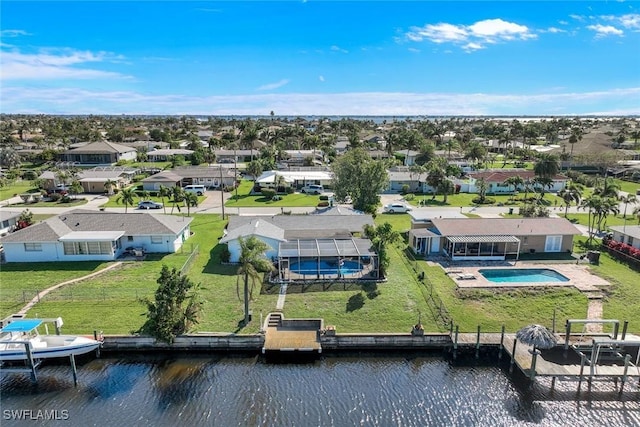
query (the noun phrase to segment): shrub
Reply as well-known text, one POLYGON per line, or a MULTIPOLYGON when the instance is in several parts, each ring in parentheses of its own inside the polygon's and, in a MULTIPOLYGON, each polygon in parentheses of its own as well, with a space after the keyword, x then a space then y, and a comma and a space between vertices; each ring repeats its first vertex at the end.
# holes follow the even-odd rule
POLYGON ((414 200, 415 196, 413 193, 409 193, 408 195, 407 193, 404 197, 405 200, 408 201, 414 200))
POLYGON ((277 201, 282 200, 282 197, 278 195, 274 195, 271 199, 273 201, 277 201))
POLYGON ((272 200, 273 198, 276 194, 276 190, 272 189, 265 188, 261 190, 262 195, 268 200, 272 200))
POLYGON ((401 193, 403 194, 407 194, 408 193, 410 188, 408 184, 403 184, 405 185, 402 185, 401 193))
POLYGON ((220 255, 221 262, 225 263, 229 263, 231 254, 228 248, 228 245, 224 244, 223 243, 220 255))
POLYGON ((35 171, 31 170, 28 170, 23 173, 22 178, 23 180, 27 180, 31 181, 37 179, 38 176, 35 171))
POLYGON ((60 201, 62 203, 69 203, 71 202, 71 198, 67 195, 64 195, 60 201))
POLYGON ((294 188, 289 186, 288 188, 287 186, 285 190, 286 194, 293 194, 295 192, 294 188))
POLYGON ((62 195, 58 193, 52 193, 48 195, 48 197, 51 201, 56 202, 60 201, 62 199, 62 195))
POLYGON ((328 201, 329 196, 325 195, 320 195, 319 198, 319 200, 324 201, 328 201))
POLYGON ((484 202, 480 197, 476 197, 472 199, 472 202, 476 204, 491 204, 495 203, 495 199, 490 197, 485 197, 484 202))

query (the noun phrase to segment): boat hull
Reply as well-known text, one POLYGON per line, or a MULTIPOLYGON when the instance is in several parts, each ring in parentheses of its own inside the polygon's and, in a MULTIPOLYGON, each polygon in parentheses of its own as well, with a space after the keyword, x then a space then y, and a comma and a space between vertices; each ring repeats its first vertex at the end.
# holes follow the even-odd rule
MULTIPOLYGON (((94 351, 100 347, 101 342, 89 338, 74 336, 39 336, 37 340, 31 340, 31 351, 33 359, 42 359, 57 358, 80 355, 94 351)), ((24 342, 16 341, 6 342, 0 343, 0 361, 10 361, 27 360, 27 355, 24 342)))

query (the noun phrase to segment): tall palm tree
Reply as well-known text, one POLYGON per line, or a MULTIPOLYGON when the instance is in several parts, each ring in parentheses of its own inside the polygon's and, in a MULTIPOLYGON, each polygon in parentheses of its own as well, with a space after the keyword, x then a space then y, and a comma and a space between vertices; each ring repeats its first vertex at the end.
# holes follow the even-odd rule
POLYGON ((193 207, 197 207, 199 203, 198 196, 194 193, 190 192, 186 192, 184 196, 184 201, 186 205, 187 209, 187 216, 190 216, 190 208, 193 207))
POLYGON ((166 209, 165 198, 169 198, 172 194, 172 190, 164 185, 160 185, 158 193, 158 195, 161 199, 163 206, 164 213, 166 214, 166 209))
POLYGON ((631 203, 636 203, 638 200, 636 196, 634 195, 629 194, 626 196, 620 196, 618 200, 623 203, 625 205, 623 217, 624 218, 626 219, 627 209, 628 204, 631 203))
MULTIPOLYGON (((273 264, 266 258, 265 253, 268 249, 268 245, 254 236, 251 236, 246 239, 239 237, 239 243, 241 251, 239 262, 238 279, 242 276, 244 284, 244 324, 249 324, 249 301, 252 297, 253 292, 256 283, 260 281, 260 272, 267 272, 273 270, 273 264), (251 281, 251 287, 248 285, 251 281)), ((237 282, 237 292, 239 297, 239 279, 237 282)))
MULTIPOLYGON (((519 187, 523 186, 524 184, 524 180, 521 176, 517 175, 508 178, 503 181, 503 185, 513 186, 513 193, 515 193, 519 187)), ((513 195, 512 198, 513 200, 513 195)))
POLYGON ((573 202, 579 204, 581 200, 582 196, 582 190, 585 188, 580 184, 574 183, 570 183, 558 193, 558 196, 562 198, 565 203, 565 218, 567 218, 568 213, 568 209, 573 202))
POLYGON ((177 207, 177 208, 180 213, 180 206, 179 204, 183 202, 185 197, 185 194, 184 189, 178 186, 175 186, 171 188, 171 193, 173 205, 171 210, 171 214, 173 214, 173 210, 177 207))
POLYGON ((607 180, 606 177, 603 185, 598 187, 594 190, 594 194, 598 195, 601 197, 605 198, 607 197, 618 198, 618 191, 620 190, 620 186, 611 180, 607 180))
POLYGON ((104 184, 104 188, 108 195, 110 196, 114 194, 114 189, 117 185, 116 181, 110 180, 112 179, 107 179, 104 184))
POLYGON ((538 160, 534 166, 534 171, 535 175, 542 177, 552 178, 559 173, 560 169, 560 165, 558 156, 548 153, 543 153, 539 155, 538 160))
POLYGON ((127 213, 128 206, 133 206, 134 204, 134 200, 136 196, 134 190, 130 187, 131 188, 126 188, 124 189, 119 193, 118 202, 124 204, 125 206, 125 213, 127 213))
POLYGON ((437 188, 437 193, 443 194, 443 203, 446 204, 448 195, 453 193, 455 189, 454 183, 450 180, 445 178, 445 179, 441 181, 437 188))

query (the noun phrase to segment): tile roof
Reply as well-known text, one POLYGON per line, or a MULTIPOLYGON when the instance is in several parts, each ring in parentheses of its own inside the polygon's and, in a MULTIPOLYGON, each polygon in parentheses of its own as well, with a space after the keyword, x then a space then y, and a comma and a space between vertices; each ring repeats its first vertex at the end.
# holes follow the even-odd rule
MULTIPOLYGON (((534 172, 530 170, 525 170, 513 169, 511 170, 501 170, 497 171, 495 170, 475 172, 469 172, 468 175, 475 179, 485 178, 483 179, 487 182, 503 182, 507 179, 514 176, 519 176, 525 180, 532 179, 536 176, 534 172)), ((569 178, 561 174, 557 174, 551 179, 558 180, 568 180, 569 178)))
POLYGON ((316 230, 322 233, 326 230, 333 230, 340 229, 347 230, 351 233, 362 232, 365 224, 374 225, 373 218, 369 215, 277 215, 275 216, 260 216, 256 217, 246 216, 231 216, 227 228, 230 233, 236 229, 252 222, 258 220, 270 223, 286 232, 294 230, 316 230))
POLYGON ((75 210, 70 212, 56 216, 13 233, 1 239, 0 242, 41 242, 56 241, 61 237, 71 232, 123 231, 127 235, 137 236, 146 235, 175 235, 181 232, 194 218, 145 213, 131 213, 101 212, 82 210, 75 210))
POLYGON ((142 182, 177 182, 182 180, 182 176, 177 174, 172 171, 163 171, 143 179, 142 182))
POLYGON ((93 153, 123 153, 127 152, 136 151, 135 148, 122 145, 106 141, 98 141, 100 142, 95 142, 76 148, 65 151, 64 154, 70 154, 93 153))
POLYGON ((530 236, 539 235, 578 235, 582 233, 570 222, 563 218, 485 218, 447 219, 433 218, 432 222, 434 226, 442 236, 468 236, 491 235, 509 235, 522 236, 526 235, 530 236))

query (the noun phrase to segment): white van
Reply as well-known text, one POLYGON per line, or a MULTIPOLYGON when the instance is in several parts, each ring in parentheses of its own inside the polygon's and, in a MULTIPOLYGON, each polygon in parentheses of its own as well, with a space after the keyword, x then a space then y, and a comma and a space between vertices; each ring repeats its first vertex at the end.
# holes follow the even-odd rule
POLYGON ((205 194, 206 188, 204 185, 188 185, 184 187, 184 191, 187 192, 194 193, 198 196, 201 196, 205 194))
POLYGON ((301 189, 301 192, 307 194, 321 194, 325 191, 322 185, 310 184, 308 185, 307 185, 301 189))

